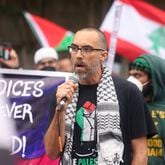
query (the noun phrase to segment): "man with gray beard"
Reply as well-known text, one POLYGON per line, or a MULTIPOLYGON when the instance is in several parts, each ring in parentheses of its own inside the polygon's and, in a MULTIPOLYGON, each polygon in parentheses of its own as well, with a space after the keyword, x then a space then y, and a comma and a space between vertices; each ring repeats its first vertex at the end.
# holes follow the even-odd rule
POLYGON ((143 98, 141 94, 135 85, 123 79, 111 76, 110 72, 104 64, 107 59, 108 54, 106 38, 100 30, 93 28, 85 28, 76 32, 72 43, 68 48, 71 55, 71 58, 75 74, 78 76, 78 82, 71 80, 69 80, 58 86, 56 93, 56 97, 54 105, 56 107, 56 111, 51 114, 52 120, 46 133, 44 141, 47 153, 52 159, 56 159, 59 155, 61 159, 61 163, 75 165, 81 164, 85 165, 90 164, 95 165, 99 164, 100 165, 147 165, 147 137, 155 136, 156 130, 150 115, 147 109, 145 109, 143 98))

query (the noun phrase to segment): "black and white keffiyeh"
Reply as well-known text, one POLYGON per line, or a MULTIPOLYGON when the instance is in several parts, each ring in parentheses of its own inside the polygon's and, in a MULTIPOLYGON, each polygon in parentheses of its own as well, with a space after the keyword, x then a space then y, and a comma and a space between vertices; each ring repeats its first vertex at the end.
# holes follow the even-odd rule
MULTIPOLYGON (((97 106, 96 110, 97 118, 97 134, 98 164, 101 165, 119 165, 122 160, 124 145, 122 139, 122 135, 120 127, 120 121, 119 106, 117 97, 113 81, 109 71, 108 70, 104 65, 103 67, 103 71, 101 80, 97 88, 97 106)), ((66 124, 66 143, 62 160, 63 164, 70 165, 72 164, 71 155, 72 146, 73 140, 73 134, 76 111, 76 107, 78 98, 78 90, 77 90, 74 95, 72 101, 69 105, 66 112, 66 116, 65 120, 66 124)))

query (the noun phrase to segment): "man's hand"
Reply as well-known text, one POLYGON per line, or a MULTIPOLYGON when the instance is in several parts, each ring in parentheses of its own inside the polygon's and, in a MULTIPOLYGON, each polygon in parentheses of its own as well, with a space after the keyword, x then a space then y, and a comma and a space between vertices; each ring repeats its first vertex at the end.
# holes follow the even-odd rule
POLYGON ((7 60, 3 60, 5 59, 0 58, 0 64, 1 64, 3 68, 18 69, 19 67, 19 59, 17 54, 15 50, 13 48, 10 52, 9 59, 7 60))
POLYGON ((56 95, 57 99, 57 104, 59 104, 62 98, 66 97, 67 101, 67 103, 70 103, 72 99, 73 95, 77 89, 78 88, 78 84, 73 82, 72 80, 68 80, 68 81, 58 86, 56 95))

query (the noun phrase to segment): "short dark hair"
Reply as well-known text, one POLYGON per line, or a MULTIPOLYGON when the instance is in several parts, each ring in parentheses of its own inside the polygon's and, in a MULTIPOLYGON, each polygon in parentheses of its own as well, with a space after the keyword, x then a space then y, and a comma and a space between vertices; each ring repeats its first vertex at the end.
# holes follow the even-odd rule
POLYGON ((87 27, 89 28, 83 28, 77 31, 77 32, 80 31, 95 31, 99 36, 100 41, 99 42, 100 44, 102 49, 107 50, 108 50, 108 47, 106 38, 104 33, 99 29, 91 27, 87 27))

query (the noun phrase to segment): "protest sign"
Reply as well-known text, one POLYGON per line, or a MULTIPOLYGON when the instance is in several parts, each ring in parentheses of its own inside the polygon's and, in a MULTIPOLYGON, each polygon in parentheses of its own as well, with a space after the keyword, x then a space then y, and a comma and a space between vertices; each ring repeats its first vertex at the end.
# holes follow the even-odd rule
POLYGON ((45 151, 43 141, 44 135, 48 126, 50 121, 49 116, 50 110, 55 110, 52 107, 54 97, 57 86, 63 82, 71 75, 70 73, 58 72, 39 71, 27 70, 0 69, 0 73, 2 78, 0 78, 0 86, 1 88, 0 93, 0 97, 8 98, 8 102, 4 103, 0 105, 0 117, 15 119, 14 120, 17 131, 17 135, 13 135, 11 138, 11 154, 14 155, 16 154, 25 159, 29 159, 39 157, 44 155, 45 151))

